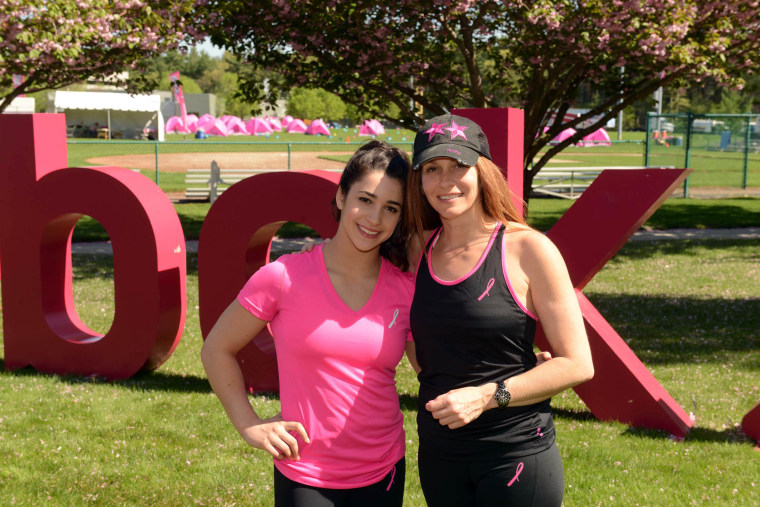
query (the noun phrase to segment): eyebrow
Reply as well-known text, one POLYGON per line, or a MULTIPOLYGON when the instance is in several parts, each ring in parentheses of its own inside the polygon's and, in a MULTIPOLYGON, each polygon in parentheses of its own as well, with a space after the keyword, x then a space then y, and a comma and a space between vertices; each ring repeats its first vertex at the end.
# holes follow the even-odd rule
MULTIPOLYGON (((363 193, 375 199, 377 199, 377 196, 374 194, 370 192, 366 191, 360 191, 358 192, 363 193)), ((399 206, 401 206, 401 203, 391 200, 390 200, 386 202, 399 206)))

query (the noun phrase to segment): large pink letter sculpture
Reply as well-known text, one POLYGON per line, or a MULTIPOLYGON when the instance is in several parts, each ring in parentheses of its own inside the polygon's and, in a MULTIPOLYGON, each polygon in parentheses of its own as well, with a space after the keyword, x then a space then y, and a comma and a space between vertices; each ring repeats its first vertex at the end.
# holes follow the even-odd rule
MULTIPOLYGON (((308 171, 299 173, 285 172, 256 175, 233 185, 216 200, 202 226, 199 243, 198 260, 200 323, 204 339, 223 311, 234 299, 249 277, 260 267, 268 262, 273 236, 287 220, 308 225, 323 237, 332 237, 337 229, 337 224, 330 214, 330 203, 336 192, 340 174, 321 171, 308 171)), ((238 357, 247 387, 256 391, 277 391, 279 386, 273 340, 268 330, 264 330, 239 352, 238 357)))
MULTIPOLYGON (((603 420, 616 420, 638 426, 658 428, 679 436, 685 435, 693 423, 684 411, 650 373, 627 345, 580 291, 588 282, 654 212, 688 174, 688 170, 651 169, 647 170, 604 171, 548 233, 565 258, 582 310, 594 358, 595 378, 574 389, 596 417, 603 420)), ((522 200, 523 111, 512 109, 463 109, 451 111, 480 123, 489 139, 495 163, 505 169, 505 176, 513 192, 522 200)), ((551 350, 539 325, 536 344, 544 350, 551 350)))
POLYGON ((760 444, 760 403, 744 416, 741 425, 743 432, 760 444))
MULTIPOLYGON (((547 234, 563 253, 581 305, 592 349, 596 374, 592 380, 576 387, 576 391, 596 417, 603 420, 616 420, 637 426, 663 429, 677 436, 684 436, 693 423, 685 412, 656 380, 623 340, 581 292, 588 282, 640 227, 683 180, 690 170, 674 169, 645 169, 647 170, 604 171, 547 234)), ((546 343, 542 336, 539 347, 546 343)))
POLYGON ((67 168, 65 117, 61 114, 36 114, 32 115, 0 115, 0 137, 6 147, 0 172, 0 254, 2 258, 2 293, 5 359, 6 368, 13 369, 30 365, 38 370, 60 374, 99 375, 111 378, 126 378, 143 369, 157 368, 170 355, 180 338, 184 326, 186 302, 185 287, 186 273, 184 236, 176 213, 163 192, 146 177, 124 168, 67 168), (71 234, 82 214, 90 215, 103 225, 111 237, 113 247, 115 310, 113 325, 104 336, 91 330, 77 316, 72 293, 71 234))

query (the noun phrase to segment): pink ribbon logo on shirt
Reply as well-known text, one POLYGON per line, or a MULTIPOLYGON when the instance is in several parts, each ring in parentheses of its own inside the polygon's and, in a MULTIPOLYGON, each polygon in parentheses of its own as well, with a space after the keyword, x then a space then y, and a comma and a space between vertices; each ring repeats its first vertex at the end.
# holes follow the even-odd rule
POLYGON ((391 322, 388 327, 389 330, 395 323, 396 325, 396 320, 399 314, 399 310, 397 308, 394 313, 393 318, 391 322))
POLYGON ((493 286, 495 282, 494 278, 491 278, 488 283, 486 289, 482 295, 478 298, 478 301, 480 301, 485 297, 490 295, 489 292, 490 290, 493 286))

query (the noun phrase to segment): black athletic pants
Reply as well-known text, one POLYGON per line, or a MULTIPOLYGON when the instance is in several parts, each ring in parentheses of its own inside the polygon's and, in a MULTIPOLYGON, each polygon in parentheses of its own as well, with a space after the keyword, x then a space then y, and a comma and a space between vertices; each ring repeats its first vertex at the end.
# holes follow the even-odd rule
POLYGON ((421 485, 428 507, 461 507, 476 506, 481 507, 500 506, 558 506, 562 504, 564 488, 564 476, 561 458, 555 444, 552 447, 539 453, 512 459, 474 463, 447 461, 426 456, 421 447, 419 454, 419 469, 421 485))
POLYGON ((405 479, 405 461, 403 457, 383 479, 376 483, 365 487, 350 489, 334 489, 322 488, 304 485, 287 478, 275 467, 274 472, 274 485, 275 507, 402 507, 405 479))

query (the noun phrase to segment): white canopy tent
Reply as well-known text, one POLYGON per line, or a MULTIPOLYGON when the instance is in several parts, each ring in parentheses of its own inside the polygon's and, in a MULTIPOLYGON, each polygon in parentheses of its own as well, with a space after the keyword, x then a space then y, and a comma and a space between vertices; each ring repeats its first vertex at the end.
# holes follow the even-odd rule
POLYGON ((140 139, 145 129, 151 129, 160 141, 164 141, 164 121, 161 112, 161 97, 157 95, 130 95, 126 93, 108 92, 91 92, 57 91, 53 102, 54 106, 53 112, 65 112, 67 126, 73 128, 79 125, 89 128, 96 124, 102 127, 107 127, 108 137, 140 139))

